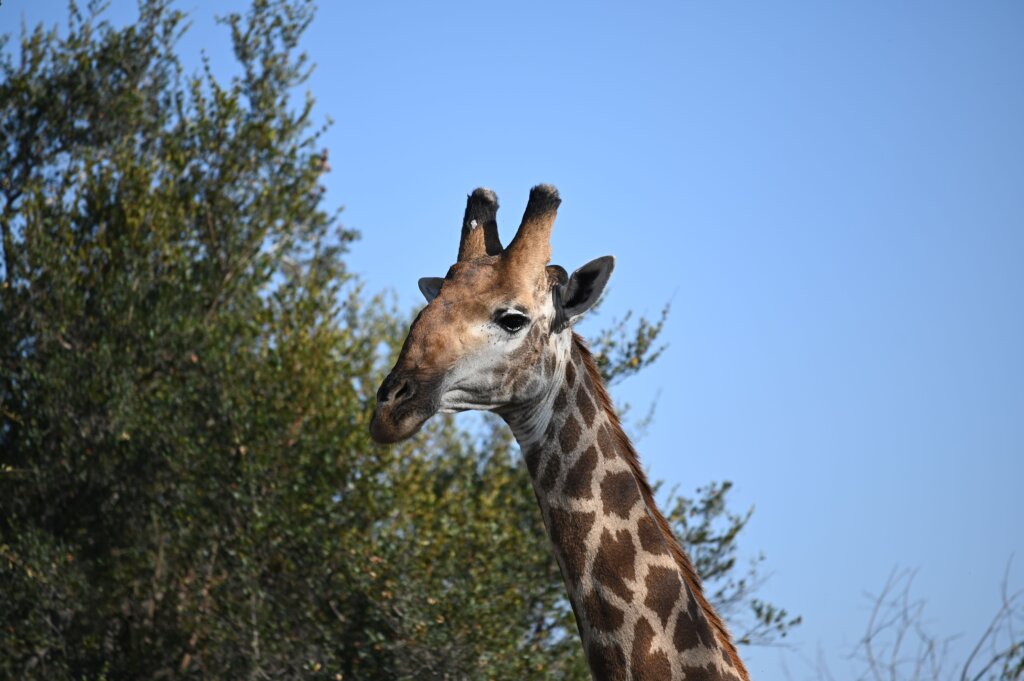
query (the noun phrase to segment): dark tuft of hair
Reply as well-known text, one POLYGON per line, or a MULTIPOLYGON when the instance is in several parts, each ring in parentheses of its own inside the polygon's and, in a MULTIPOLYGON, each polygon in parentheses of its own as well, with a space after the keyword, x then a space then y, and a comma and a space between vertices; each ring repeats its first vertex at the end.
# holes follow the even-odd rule
POLYGON ((498 206, 498 199, 494 191, 488 188, 482 187, 478 187, 467 197, 475 202, 479 202, 493 204, 496 209, 498 206))
POLYGON ((494 220, 497 211, 499 207, 497 196, 492 190, 482 187, 474 190, 467 198, 467 203, 464 221, 467 226, 473 220, 477 220, 481 227, 484 222, 494 220))
POLYGON ((526 210, 526 216, 539 215, 556 211, 560 205, 561 201, 558 191, 553 185, 547 184, 539 184, 532 188, 530 194, 526 210))

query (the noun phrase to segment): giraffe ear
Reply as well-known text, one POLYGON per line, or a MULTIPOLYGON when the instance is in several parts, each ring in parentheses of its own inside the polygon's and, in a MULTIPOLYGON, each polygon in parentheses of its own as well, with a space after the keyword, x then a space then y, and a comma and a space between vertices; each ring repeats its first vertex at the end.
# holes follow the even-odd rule
POLYGON ((424 277, 419 279, 418 286, 425 299, 429 303, 438 295, 445 279, 438 277, 424 277))
POLYGON ((553 291, 556 314, 555 332, 559 331, 573 324, 599 300, 614 268, 614 256, 603 256, 588 263, 574 272, 563 286, 555 286, 553 291))

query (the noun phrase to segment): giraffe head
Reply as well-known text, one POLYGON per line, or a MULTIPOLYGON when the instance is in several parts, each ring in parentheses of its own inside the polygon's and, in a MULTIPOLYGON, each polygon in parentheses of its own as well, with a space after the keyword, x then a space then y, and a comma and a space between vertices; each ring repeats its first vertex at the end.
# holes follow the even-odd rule
POLYGON ((518 233, 505 249, 498 239, 496 216, 498 201, 493 191, 478 188, 468 198, 457 261, 444 278, 428 277, 419 280, 419 287, 428 303, 412 324, 398 361, 379 389, 370 432, 376 441, 389 444, 411 436, 436 412, 513 409, 536 399, 544 390, 553 368, 559 339, 569 339, 571 325, 597 302, 613 270, 614 259, 608 255, 582 266, 570 276, 560 266, 550 265, 550 235, 560 201, 557 190, 548 184, 533 187, 518 233))

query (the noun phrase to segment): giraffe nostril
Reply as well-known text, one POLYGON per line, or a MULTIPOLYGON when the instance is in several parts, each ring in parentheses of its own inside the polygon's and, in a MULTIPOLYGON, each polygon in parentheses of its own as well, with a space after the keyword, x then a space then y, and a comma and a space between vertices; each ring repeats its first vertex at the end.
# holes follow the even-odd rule
POLYGON ((414 392, 412 385, 409 381, 403 381, 398 388, 397 392, 395 392, 392 399, 396 402, 401 402, 411 397, 414 392))
POLYGON ((414 383, 407 379, 392 379, 389 377, 382 386, 378 394, 378 401, 381 403, 389 403, 393 406, 406 401, 414 395, 416 391, 414 383))

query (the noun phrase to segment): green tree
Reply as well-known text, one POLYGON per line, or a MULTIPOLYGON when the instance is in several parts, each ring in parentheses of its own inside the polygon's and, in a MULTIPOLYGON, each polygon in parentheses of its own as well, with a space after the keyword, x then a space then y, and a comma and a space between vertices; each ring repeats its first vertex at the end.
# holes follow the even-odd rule
MULTIPOLYGON (((308 2, 256 0, 247 15, 226 17, 242 75, 223 84, 209 64, 199 75, 185 74, 175 52, 185 17, 163 0, 144 0, 132 26, 111 27, 94 5, 83 11, 72 4, 67 31, 36 29, 22 36, 19 56, 0 60, 0 634, 0 677, 53 679, 224 678, 587 678, 574 625, 523 467, 505 429, 488 421, 467 432, 449 418, 436 419, 415 439, 392 449, 374 446, 366 433, 373 394, 409 321, 378 296, 367 295, 344 267, 344 256, 356 236, 323 207, 321 180, 330 167, 311 118, 313 100, 292 101, 308 70, 297 43, 313 12, 308 2)), ((748 583, 732 579, 736 536, 748 517, 725 512, 725 486, 714 486, 693 502, 679 498, 671 518, 711 577, 712 592, 724 603, 750 608, 748 583)), ((615 326, 597 344, 606 378, 626 377, 654 361, 660 322, 615 326)), ((782 620, 768 636, 783 634, 791 620, 782 620)))

